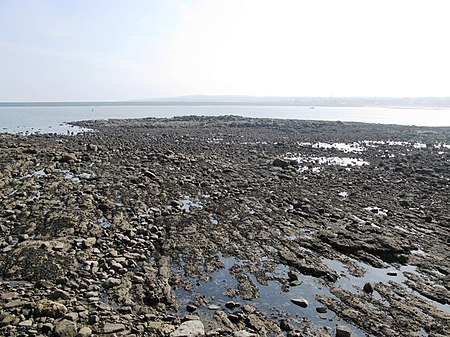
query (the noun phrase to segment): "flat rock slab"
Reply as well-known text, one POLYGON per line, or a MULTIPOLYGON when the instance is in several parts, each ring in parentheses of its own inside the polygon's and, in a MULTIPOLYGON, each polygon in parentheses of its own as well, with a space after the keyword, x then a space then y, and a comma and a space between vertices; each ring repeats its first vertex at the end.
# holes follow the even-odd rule
POLYGON ((103 334, 108 334, 120 332, 121 332, 127 329, 126 328, 124 324, 118 324, 108 323, 103 326, 102 331, 103 334))

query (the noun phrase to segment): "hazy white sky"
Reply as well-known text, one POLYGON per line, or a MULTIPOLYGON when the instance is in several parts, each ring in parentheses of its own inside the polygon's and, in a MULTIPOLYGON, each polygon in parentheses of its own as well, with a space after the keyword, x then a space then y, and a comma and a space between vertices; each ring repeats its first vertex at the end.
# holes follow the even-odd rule
POLYGON ((298 96, 450 96, 450 45, 448 41, 450 0, 305 0, 87 0, 71 1, 49 0, 0 0, 0 101, 95 100, 116 100, 196 94, 298 96))

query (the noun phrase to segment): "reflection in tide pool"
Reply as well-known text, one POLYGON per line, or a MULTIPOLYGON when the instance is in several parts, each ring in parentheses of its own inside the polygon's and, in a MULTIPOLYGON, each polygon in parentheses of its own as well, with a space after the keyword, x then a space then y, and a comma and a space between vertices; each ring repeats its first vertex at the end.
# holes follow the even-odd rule
POLYGON ((269 280, 266 285, 259 283, 255 276, 248 272, 246 273, 258 288, 260 296, 252 300, 245 300, 238 296, 228 297, 226 294, 229 289, 236 288, 238 284, 234 276, 230 273, 230 269, 234 266, 245 266, 244 261, 231 257, 226 257, 220 254, 219 257, 225 267, 213 273, 209 281, 201 281, 193 280, 196 285, 191 292, 181 289, 176 289, 175 294, 180 305, 184 306, 191 300, 198 295, 204 295, 208 303, 218 306, 225 310, 225 303, 232 300, 244 304, 249 304, 255 307, 261 312, 269 317, 280 319, 287 313, 293 318, 293 324, 297 326, 296 328, 301 328, 303 319, 307 318, 318 327, 325 327, 334 332, 336 324, 342 324, 350 327, 353 332, 352 336, 365 336, 364 332, 352 325, 342 321, 337 318, 334 312, 328 310, 324 313, 318 313, 316 309, 324 306, 316 300, 316 295, 323 295, 328 297, 335 298, 328 288, 312 276, 301 275, 301 284, 296 286, 292 286, 286 289, 278 280, 287 279, 288 277, 289 268, 284 265, 278 265, 272 274, 266 276, 272 276, 273 280, 269 280), (302 298, 308 301, 309 305, 305 308, 301 308, 290 301, 295 298, 302 298))
MULTIPOLYGON (((332 260, 323 258, 322 261, 325 265, 337 272, 339 276, 336 285, 354 294, 362 291, 364 284, 368 282, 373 283, 381 283, 396 282, 409 290, 416 296, 430 303, 437 308, 448 313, 450 312, 450 305, 445 305, 437 302, 422 295, 416 291, 408 287, 405 283, 407 280, 407 274, 418 274, 416 266, 411 265, 401 266, 397 268, 390 267, 386 268, 376 268, 366 263, 352 259, 350 260, 365 271, 365 274, 361 277, 351 275, 346 266, 341 262, 337 260, 332 260)), ((381 296, 375 292, 375 296, 381 296)))

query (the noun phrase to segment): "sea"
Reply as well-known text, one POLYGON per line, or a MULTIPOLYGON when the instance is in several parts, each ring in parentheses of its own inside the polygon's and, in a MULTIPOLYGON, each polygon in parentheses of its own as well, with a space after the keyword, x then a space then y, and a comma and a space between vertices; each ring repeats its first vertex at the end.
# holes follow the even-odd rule
POLYGON ((41 104, 33 105, 29 104, 9 106, 0 104, 0 132, 23 134, 50 133, 67 134, 77 133, 83 130, 68 123, 75 121, 90 120, 145 118, 149 117, 166 118, 195 115, 200 116, 210 116, 233 115, 247 117, 331 121, 354 122, 438 127, 439 126, 450 126, 450 109, 412 108, 358 107, 328 107, 288 106, 216 105, 132 105, 126 105, 122 104, 111 104, 103 106, 94 104, 79 106, 70 105, 46 106, 41 104))

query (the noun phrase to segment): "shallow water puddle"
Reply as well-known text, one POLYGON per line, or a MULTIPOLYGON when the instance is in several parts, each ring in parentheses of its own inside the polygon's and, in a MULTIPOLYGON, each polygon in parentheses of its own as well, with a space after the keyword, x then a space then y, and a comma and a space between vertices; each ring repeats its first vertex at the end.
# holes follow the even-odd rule
POLYGON ((268 317, 280 319, 287 314, 292 315, 292 322, 295 327, 297 321, 297 328, 301 327, 301 320, 306 318, 313 322, 317 327, 327 327, 333 332, 337 324, 342 324, 348 326, 352 329, 354 336, 365 336, 364 332, 352 325, 337 319, 335 313, 328 309, 326 313, 318 313, 316 309, 324 306, 315 299, 316 295, 322 295, 335 298, 329 291, 327 287, 319 282, 312 276, 298 275, 302 283, 297 286, 292 286, 286 289, 282 285, 277 279, 288 279, 287 275, 289 268, 283 265, 278 265, 275 269, 273 273, 266 275, 274 279, 268 281, 266 285, 259 283, 255 276, 248 272, 246 273, 257 287, 260 294, 259 298, 251 300, 245 300, 238 296, 229 297, 226 294, 228 290, 236 288, 238 284, 234 276, 230 273, 230 269, 234 266, 244 266, 244 262, 232 257, 226 257, 219 255, 220 260, 224 263, 224 268, 212 273, 209 281, 194 281, 195 286, 192 291, 187 291, 183 289, 176 289, 175 294, 182 309, 187 304, 196 296, 203 295, 209 304, 218 305, 222 310, 229 311, 225 307, 226 302, 233 301, 243 304, 251 304, 268 317), (297 298, 302 298, 308 301, 308 306, 303 308, 292 303, 291 300, 297 298))
MULTIPOLYGON (((339 157, 324 157, 302 156, 292 156, 288 155, 285 159, 297 161, 300 165, 303 164, 310 164, 327 165, 349 167, 362 166, 366 165, 370 165, 370 163, 364 160, 359 158, 339 157)), ((308 168, 302 165, 301 170, 305 171, 308 168)))
POLYGON ((190 212, 191 208, 203 208, 203 205, 198 201, 192 201, 188 195, 185 195, 183 200, 183 204, 181 209, 185 212, 188 213, 190 212))
POLYGON ((102 216, 102 217, 97 218, 97 222, 99 225, 101 227, 105 229, 109 228, 113 225, 112 224, 109 220, 102 216))
POLYGON ((311 145, 312 148, 334 149, 347 153, 350 152, 361 152, 367 150, 363 147, 362 147, 360 143, 356 142, 352 143, 331 143, 333 144, 320 142, 311 145))
MULTIPOLYGON (((426 297, 406 285, 405 282, 408 280, 404 273, 409 273, 418 274, 416 266, 408 265, 402 266, 398 269, 393 267, 383 268, 376 268, 366 263, 350 259, 366 272, 363 277, 359 277, 351 275, 346 266, 340 261, 327 259, 323 258, 321 262, 338 273, 339 277, 336 283, 336 285, 354 294, 361 292, 365 284, 369 282, 372 283, 387 283, 390 281, 398 283, 409 290, 416 296, 430 303, 435 307, 445 312, 450 312, 450 305, 444 305, 426 297)), ((376 291, 374 291, 374 297, 386 304, 386 303, 376 291)))
POLYGON ((389 281, 393 281, 399 283, 403 283, 407 280, 403 272, 409 272, 416 273, 416 266, 403 266, 399 269, 391 268, 375 268, 363 262, 353 260, 359 267, 365 270, 365 274, 361 277, 357 277, 350 274, 346 266, 341 261, 322 258, 321 261, 328 267, 337 272, 340 277, 336 282, 336 285, 352 293, 357 293, 358 291, 362 291, 364 284, 368 282, 374 283, 381 282, 386 283, 389 281), (392 274, 390 276, 386 273, 392 274))

